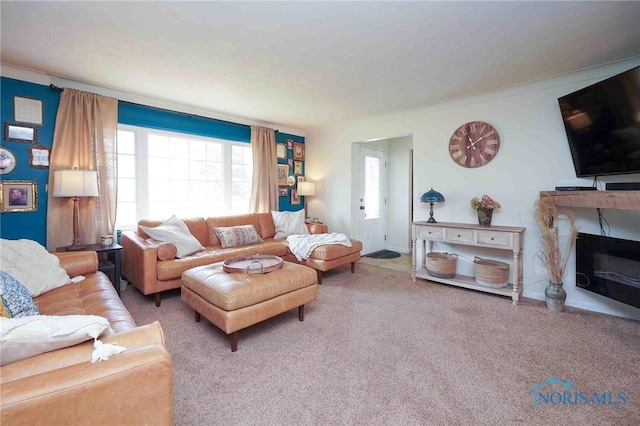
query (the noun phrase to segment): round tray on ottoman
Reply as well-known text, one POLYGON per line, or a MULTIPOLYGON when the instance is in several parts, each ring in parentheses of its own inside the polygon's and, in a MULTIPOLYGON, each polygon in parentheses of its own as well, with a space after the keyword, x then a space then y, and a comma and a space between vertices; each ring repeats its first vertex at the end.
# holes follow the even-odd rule
POLYGON ((264 274, 282 268, 283 264, 283 260, 279 257, 274 255, 267 255, 256 254, 252 255, 237 256, 226 259, 223 263, 223 270, 228 273, 264 274))

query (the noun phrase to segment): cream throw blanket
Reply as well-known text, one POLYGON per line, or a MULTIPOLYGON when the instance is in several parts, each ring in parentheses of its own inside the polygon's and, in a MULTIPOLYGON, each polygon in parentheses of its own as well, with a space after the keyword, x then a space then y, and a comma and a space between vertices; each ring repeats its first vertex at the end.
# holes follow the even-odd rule
POLYGON ((286 238, 291 251, 299 261, 308 259, 315 248, 316 248, 322 245, 342 245, 348 247, 352 246, 350 239, 344 233, 334 233, 303 235, 291 235, 286 238))

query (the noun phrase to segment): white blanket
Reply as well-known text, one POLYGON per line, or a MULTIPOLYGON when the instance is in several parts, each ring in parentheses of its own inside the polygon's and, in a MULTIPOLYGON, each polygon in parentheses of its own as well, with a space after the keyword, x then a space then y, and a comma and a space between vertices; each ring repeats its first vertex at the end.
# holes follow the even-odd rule
POLYGON ((286 238, 291 251, 299 261, 302 260, 308 259, 314 249, 322 245, 342 245, 348 247, 352 246, 350 239, 344 233, 334 233, 303 235, 291 235, 286 238))

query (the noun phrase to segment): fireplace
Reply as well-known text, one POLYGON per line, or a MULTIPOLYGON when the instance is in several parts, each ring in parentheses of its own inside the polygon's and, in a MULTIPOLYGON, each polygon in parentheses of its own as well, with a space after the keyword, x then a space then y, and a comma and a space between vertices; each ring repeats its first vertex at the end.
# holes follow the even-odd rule
POLYGON ((576 285, 580 288, 591 291, 612 299, 640 308, 640 242, 609 237, 579 233, 576 244, 576 285))

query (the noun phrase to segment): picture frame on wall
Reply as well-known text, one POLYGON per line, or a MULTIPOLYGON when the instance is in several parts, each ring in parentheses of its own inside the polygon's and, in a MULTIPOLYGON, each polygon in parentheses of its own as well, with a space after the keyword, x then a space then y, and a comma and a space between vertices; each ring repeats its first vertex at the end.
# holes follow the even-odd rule
POLYGON ((12 152, 5 148, 0 146, 0 175, 11 173, 15 169, 16 165, 16 161, 15 157, 12 152))
POLYGON ((286 159, 287 157, 287 151, 286 144, 282 143, 277 143, 276 146, 277 150, 276 151, 278 160, 279 159, 286 159))
POLYGON ((6 141, 18 142, 27 143, 37 143, 38 137, 38 128, 37 126, 24 123, 10 122, 4 122, 4 137, 6 141))
POLYGON ((293 140, 291 139, 287 139, 287 148, 289 149, 293 149, 293 140))
POLYGON ((41 145, 37 145, 29 148, 29 166, 33 168, 49 168, 49 158, 50 150, 46 147, 41 145))
POLYGON ((300 183, 305 181, 305 176, 299 175, 301 176, 297 176, 297 184, 299 185, 300 183))
POLYGON ((17 180, 15 181, 4 181, 0 182, 0 212, 4 213, 17 212, 33 212, 37 211, 37 187, 35 181, 25 181, 17 180))
POLYGON ((298 143, 294 143, 293 146, 293 156, 294 160, 304 160, 305 158, 305 148, 304 144, 298 143))
POLYGON ((294 174, 298 175, 302 175, 303 173, 303 162, 301 161, 294 161, 294 174))
POLYGON ((299 205, 301 202, 300 195, 299 197, 297 189, 292 189, 291 192, 291 205, 299 205))
POLYGON ((288 182, 287 182, 289 174, 289 167, 288 165, 284 165, 278 164, 277 166, 277 170, 278 176, 277 174, 278 185, 281 186, 288 186, 288 182))
POLYGON ((287 197, 288 195, 288 188, 284 187, 286 188, 278 188, 278 191, 279 197, 287 197))

